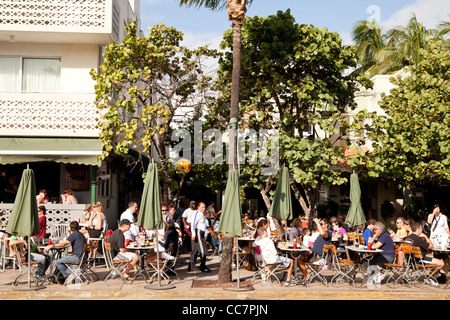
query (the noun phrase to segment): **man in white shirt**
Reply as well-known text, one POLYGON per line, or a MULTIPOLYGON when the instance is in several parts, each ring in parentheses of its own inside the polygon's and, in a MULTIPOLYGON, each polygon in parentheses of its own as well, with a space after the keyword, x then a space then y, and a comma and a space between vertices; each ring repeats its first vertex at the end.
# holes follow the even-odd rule
POLYGON ((130 221, 130 229, 124 233, 126 245, 125 244, 125 248, 129 242, 131 242, 135 241, 135 238, 140 236, 139 235, 138 228, 135 224, 134 213, 138 212, 138 204, 134 201, 130 201, 128 204, 128 208, 122 213, 120 217, 120 221, 124 220, 125 219, 129 221, 130 221))
POLYGON ((182 219, 186 233, 189 235, 187 236, 191 236, 190 230, 190 226, 192 222, 192 219, 193 215, 196 211, 195 206, 196 208, 196 203, 195 201, 191 201, 190 203, 190 207, 185 210, 182 215, 182 219))
POLYGON ((197 255, 200 255, 200 271, 205 272, 210 272, 211 270, 206 267, 206 255, 207 249, 204 235, 206 230, 206 227, 204 214, 206 207, 204 203, 200 202, 198 206, 198 210, 193 214, 191 226, 191 245, 192 249, 189 263, 188 267, 188 271, 192 271, 195 267, 197 255))

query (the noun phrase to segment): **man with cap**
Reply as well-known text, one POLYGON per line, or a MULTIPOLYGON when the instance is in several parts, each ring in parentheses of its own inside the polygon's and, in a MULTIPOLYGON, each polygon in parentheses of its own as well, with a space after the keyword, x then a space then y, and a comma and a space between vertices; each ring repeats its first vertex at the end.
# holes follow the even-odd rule
POLYGON ((135 267, 139 260, 139 257, 133 252, 127 250, 125 244, 125 238, 124 233, 130 230, 131 222, 126 219, 122 219, 119 224, 119 228, 114 231, 109 237, 108 241, 111 246, 111 254, 114 260, 120 260, 129 261, 123 273, 126 279, 130 279, 129 271, 135 267))

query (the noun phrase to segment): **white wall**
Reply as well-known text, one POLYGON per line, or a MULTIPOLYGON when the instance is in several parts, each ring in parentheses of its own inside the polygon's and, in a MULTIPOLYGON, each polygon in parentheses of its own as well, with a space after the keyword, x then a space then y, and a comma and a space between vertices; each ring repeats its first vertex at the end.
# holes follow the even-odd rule
POLYGON ((95 81, 90 77, 90 69, 97 69, 98 65, 99 47, 96 45, 64 44, 61 49, 62 56, 61 67, 61 92, 70 93, 95 93, 95 81))

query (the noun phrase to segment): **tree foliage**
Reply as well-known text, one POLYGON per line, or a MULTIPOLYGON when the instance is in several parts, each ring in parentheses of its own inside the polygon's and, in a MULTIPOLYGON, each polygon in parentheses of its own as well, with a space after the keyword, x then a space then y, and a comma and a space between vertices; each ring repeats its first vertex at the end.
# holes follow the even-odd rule
POLYGON ((352 33, 354 42, 358 52, 359 60, 359 64, 355 72, 360 73, 367 73, 370 77, 379 74, 390 74, 403 68, 419 62, 423 58, 419 50, 429 48, 429 43, 426 38, 430 36, 437 40, 442 40, 448 33, 448 23, 442 22, 441 26, 436 29, 428 29, 421 23, 417 19, 414 13, 405 26, 398 26, 385 31, 382 30, 380 25, 375 21, 362 20, 357 22, 354 27, 352 33))
POLYGON ((215 57, 216 52, 205 47, 200 47, 194 50, 179 45, 183 38, 183 33, 172 27, 167 27, 162 24, 150 27, 148 37, 138 37, 135 22, 125 26, 126 34, 121 44, 114 43, 107 45, 104 55, 104 62, 100 67, 99 73, 92 69, 91 75, 97 82, 95 86, 96 94, 95 102, 98 108, 105 110, 101 123, 101 132, 100 137, 104 146, 102 160, 112 152, 119 154, 127 154, 129 148, 136 149, 140 154, 152 158, 150 146, 154 145, 157 154, 156 161, 161 161, 163 176, 163 200, 168 201, 170 197, 168 155, 166 155, 165 144, 170 125, 177 110, 182 107, 196 107, 202 104, 209 97, 208 93, 211 77, 203 73, 202 67, 204 60, 209 57, 215 57))
MULTIPOLYGON (((347 181, 333 168, 343 157, 342 149, 334 143, 340 138, 339 126, 347 126, 341 114, 355 107, 354 98, 359 84, 369 85, 365 78, 345 73, 348 68, 357 66, 356 51, 351 47, 343 46, 338 34, 309 25, 301 25, 296 23, 289 10, 266 17, 246 18, 243 23, 242 34, 242 66, 240 106, 241 116, 245 121, 241 123, 241 128, 248 127, 256 130, 267 129, 276 129, 280 134, 280 160, 289 166, 292 179, 291 185, 296 192, 304 210, 308 215, 314 205, 314 190, 319 189, 321 184, 340 184, 347 181), (312 136, 303 134, 311 127, 314 128, 312 136), (296 191, 297 183, 303 188, 303 192, 296 191), (299 196, 306 194, 306 199, 299 196)), ((231 50, 220 59, 219 77, 217 85, 223 92, 211 110, 208 120, 211 126, 225 124, 233 62, 231 50)), ((260 174, 263 167, 260 158, 258 164, 240 164, 241 173, 251 181, 253 185, 261 190, 269 206, 267 192, 276 178, 275 175, 265 177, 260 174)), ((232 47, 232 32, 227 30, 221 45, 223 49, 232 47)))
POLYGON ((442 41, 436 42, 429 38, 429 49, 420 49, 420 61, 409 68, 409 76, 392 77, 391 82, 397 86, 387 95, 383 94, 379 105, 385 112, 387 116, 379 116, 373 113, 362 112, 357 116, 361 119, 366 118, 371 119, 366 127, 369 137, 373 141, 374 151, 365 155, 363 168, 367 168, 371 177, 391 178, 397 180, 398 184, 415 183, 426 180, 437 181, 450 181, 450 148, 448 143, 450 138, 450 53, 442 41))

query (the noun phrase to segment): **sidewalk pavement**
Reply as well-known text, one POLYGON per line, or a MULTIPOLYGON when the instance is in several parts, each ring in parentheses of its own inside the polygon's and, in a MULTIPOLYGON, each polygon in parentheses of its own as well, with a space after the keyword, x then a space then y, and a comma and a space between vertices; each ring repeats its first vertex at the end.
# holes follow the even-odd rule
MULTIPOLYGON (((65 286, 57 284, 46 284, 44 289, 33 291, 19 291, 11 284, 20 271, 9 268, 0 273, 0 300, 117 300, 254 300, 389 300, 450 300, 450 288, 445 289, 443 284, 436 288, 429 286, 421 288, 410 288, 403 286, 393 289, 382 284, 380 288, 371 290, 366 287, 354 288, 345 283, 326 286, 316 280, 307 287, 300 285, 289 287, 284 287, 275 282, 269 285, 255 284, 253 291, 231 291, 220 288, 193 288, 192 284, 196 280, 217 280, 220 261, 219 256, 208 256, 207 265, 213 272, 207 273, 196 271, 187 272, 188 254, 182 254, 178 260, 176 270, 181 280, 173 279, 172 283, 176 288, 165 290, 158 290, 143 288, 149 284, 141 277, 132 283, 123 284, 121 279, 117 277, 106 284, 103 280, 107 273, 105 265, 98 265, 93 269, 99 276, 100 280, 87 284, 76 284, 65 286)), ((240 281, 251 280, 254 272, 240 267, 240 281)), ((24 287, 28 286, 26 274, 24 275, 18 287, 24 287)), ((236 280, 236 269, 233 269, 233 280, 236 280)), ((156 281, 151 285, 157 285, 156 281)))

